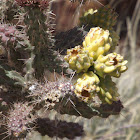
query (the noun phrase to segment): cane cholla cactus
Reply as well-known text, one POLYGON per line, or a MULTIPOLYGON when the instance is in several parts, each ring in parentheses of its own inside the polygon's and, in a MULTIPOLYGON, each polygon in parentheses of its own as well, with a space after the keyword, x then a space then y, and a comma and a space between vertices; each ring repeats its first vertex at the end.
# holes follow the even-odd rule
POLYGON ((105 77, 108 75, 116 77, 120 77, 121 73, 122 73, 127 70, 127 60, 124 60, 122 56, 121 55, 114 52, 113 53, 109 53, 109 51, 113 51, 118 43, 119 38, 115 31, 113 29, 114 24, 115 26, 117 14, 109 8, 107 7, 102 8, 104 9, 95 10, 91 9, 87 12, 84 15, 81 19, 81 24, 87 24, 90 29, 83 42, 83 46, 77 46, 67 51, 67 55, 65 56, 65 60, 69 63, 69 67, 77 72, 79 76, 81 76, 81 72, 84 72, 83 76, 78 79, 75 85, 75 92, 76 96, 86 102, 90 100, 92 97, 92 99, 96 96, 100 98, 101 102, 104 103, 112 104, 114 100, 115 101, 118 101, 118 98, 119 94, 118 94, 114 91, 112 91, 109 87, 106 82, 110 80, 109 85, 111 85, 116 89, 114 84, 111 78, 109 79, 105 77), (86 57, 88 61, 84 61, 86 57), (107 15, 104 17, 105 12, 107 15), (95 26, 92 28, 89 27, 95 26), (92 75, 91 77, 89 76, 92 75))
MULTIPOLYGON (((60 114, 65 114, 85 117, 89 119, 94 116, 107 117, 110 115, 119 114, 123 107, 119 99, 119 95, 115 83, 112 81, 111 76, 119 77, 121 73, 127 69, 126 65, 127 61, 125 61, 121 55, 108 52, 114 49, 118 42, 118 37, 113 28, 115 21, 113 21, 113 17, 108 10, 99 11, 91 11, 83 16, 85 24, 88 16, 93 14, 96 20, 96 25, 92 24, 92 27, 88 33, 87 28, 79 27, 75 27, 69 31, 57 34, 57 30, 53 31, 54 23, 53 18, 56 18, 51 10, 53 1, 49 0, 9 0, 11 3, 5 3, 8 7, 8 13, 11 13, 9 6, 11 4, 11 10, 15 9, 10 18, 3 16, 0 26, 0 70, 2 79, 5 85, 12 87, 12 90, 20 91, 12 94, 9 89, 5 92, 0 91, 0 100, 4 103, 6 103, 6 108, 2 103, 0 104, 2 116, 6 115, 5 120, 5 124, 8 135, 14 139, 20 139, 24 133, 24 137, 32 127, 32 121, 39 125, 39 117, 47 117, 53 112, 60 114), (72 70, 70 70, 68 76, 64 70, 64 75, 59 75, 63 69, 61 63, 65 59, 72 70), (58 80, 46 79, 48 76, 50 71, 54 71, 59 72, 58 80), (66 56, 61 55, 58 53, 59 45, 61 50, 69 48, 66 56), (107 12, 107 23, 102 21, 103 11, 107 12), (13 108, 8 110, 9 104, 14 101, 13 108), (101 15, 102 19, 98 20, 97 16, 101 15), (57 38, 58 44, 54 44, 56 38, 57 38), (72 77, 68 78, 70 73, 72 73, 72 77), (110 19, 112 24, 108 24, 110 19), (17 103, 15 101, 17 100, 21 100, 17 103)), ((61 139, 65 137, 73 139, 77 136, 81 136, 83 131, 80 126, 72 123, 59 123, 56 125, 55 121, 46 120, 42 119, 42 130, 35 129, 43 135, 44 130, 48 130, 48 135, 53 136, 60 136, 61 139), (46 124, 46 128, 44 129, 44 124, 46 124), (51 130, 55 128, 53 132, 51 130)), ((79 4, 83 4, 84 0, 78 0, 79 4)), ((0 126, 2 123, 2 118, 0 121, 0 126)))
POLYGON ((52 33, 53 33, 54 29, 54 22, 53 20, 55 16, 50 10, 51 2, 43 0, 44 1, 40 0, 27 0, 21 1, 23 0, 17 0, 17 3, 18 5, 23 7, 23 9, 19 15, 19 19, 23 19, 23 21, 26 26, 26 30, 27 34, 29 37, 30 42, 32 46, 35 46, 33 52, 35 56, 33 64, 33 66, 35 70, 35 74, 38 79, 42 77, 43 77, 44 70, 48 68, 51 72, 52 71, 55 69, 59 72, 61 71, 60 64, 61 66, 61 60, 57 58, 59 54, 53 51, 55 50, 51 49, 54 44, 54 41, 52 33))

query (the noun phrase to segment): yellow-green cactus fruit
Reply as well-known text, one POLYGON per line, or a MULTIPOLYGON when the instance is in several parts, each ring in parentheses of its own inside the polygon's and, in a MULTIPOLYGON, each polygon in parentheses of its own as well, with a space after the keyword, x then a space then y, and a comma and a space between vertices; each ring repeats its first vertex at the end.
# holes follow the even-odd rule
POLYGON ((105 56, 101 55, 98 58, 95 62, 94 65, 94 69, 95 67, 96 72, 99 76, 104 77, 106 75, 110 75, 116 77, 120 77, 121 73, 125 72, 127 70, 127 66, 126 65, 128 61, 126 59, 125 61, 122 55, 121 57, 121 55, 114 52, 115 53, 111 53, 105 56))
POLYGON ((80 98, 82 101, 86 102, 90 99, 94 97, 96 93, 97 93, 101 90, 100 89, 98 85, 100 81, 97 75, 95 74, 91 71, 87 72, 89 73, 85 73, 79 77, 75 85, 75 93, 79 99, 80 98))
POLYGON ((81 27, 83 25, 87 25, 91 28, 92 27, 98 27, 98 26, 104 29, 108 29, 108 30, 112 28, 116 23, 116 18, 117 20, 118 14, 112 9, 111 9, 109 5, 102 7, 97 10, 90 9, 84 13, 82 17, 80 19, 80 23, 81 27))
POLYGON ((86 72, 89 68, 92 64, 93 66, 93 58, 89 56, 87 52, 83 50, 83 46, 82 48, 79 44, 79 46, 74 47, 76 48, 69 49, 67 50, 67 54, 64 58, 66 62, 67 61, 69 63, 69 67, 74 70, 76 70, 77 73, 84 72, 86 72))
POLYGON ((96 60, 100 54, 101 55, 102 55, 109 51, 110 48, 112 44, 112 38, 109 36, 110 34, 108 30, 103 30, 103 29, 99 27, 94 27, 96 28, 91 28, 87 35, 86 36, 84 42, 83 40, 83 44, 84 50, 88 52, 91 58, 92 56, 93 60, 96 60))
POLYGON ((114 83, 109 75, 104 78, 106 79, 101 78, 100 81, 100 85, 99 83, 100 87, 100 93, 99 91, 98 96, 103 103, 113 104, 111 103, 114 101, 118 101, 119 99, 119 95, 118 90, 115 83, 114 83))

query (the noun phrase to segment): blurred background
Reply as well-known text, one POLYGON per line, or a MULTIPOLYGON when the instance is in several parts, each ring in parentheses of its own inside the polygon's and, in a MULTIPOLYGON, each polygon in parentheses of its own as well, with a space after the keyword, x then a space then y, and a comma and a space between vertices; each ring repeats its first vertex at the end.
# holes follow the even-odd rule
POLYGON ((128 65, 128 69, 119 79, 114 79, 117 83, 122 103, 123 101, 124 108, 119 116, 111 116, 106 119, 95 117, 89 120, 81 118, 65 116, 59 118, 69 121, 72 121, 80 123, 84 125, 85 135, 82 139, 85 140, 139 140, 140 138, 140 80, 140 24, 140 0, 97 0, 87 0, 85 4, 82 5, 82 0, 80 5, 78 1, 74 3, 72 3, 67 0, 57 0, 53 3, 52 8, 53 12, 56 14, 56 28, 57 32, 67 31, 67 30, 71 29, 77 25, 79 21, 78 20, 84 11, 90 8, 98 9, 98 8, 108 4, 110 4, 113 9, 118 13, 118 20, 115 29, 118 33, 120 37, 119 47, 116 47, 116 51, 125 57, 129 61, 128 65))

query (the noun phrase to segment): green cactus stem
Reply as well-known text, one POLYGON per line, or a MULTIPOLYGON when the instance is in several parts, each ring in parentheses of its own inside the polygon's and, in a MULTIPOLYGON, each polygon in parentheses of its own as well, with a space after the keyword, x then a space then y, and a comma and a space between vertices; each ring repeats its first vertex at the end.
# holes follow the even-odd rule
MULTIPOLYGON (((52 34, 52 27, 53 23, 51 21, 52 18, 50 18, 51 14, 51 11, 49 11, 49 6, 47 3, 42 10, 42 6, 43 6, 41 1, 33 3, 30 0, 29 3, 23 3, 23 2, 19 0, 19 1, 17 0, 17 2, 20 6, 24 7, 24 22, 26 26, 27 34, 29 37, 30 42, 32 46, 35 46, 34 51, 33 51, 35 56, 33 66, 35 70, 35 74, 37 78, 39 78, 43 77, 44 71, 45 69, 49 69, 50 71, 54 71, 55 68, 57 72, 61 72, 60 63, 61 60, 57 58, 58 53, 54 52, 53 49, 51 49, 54 43, 54 41, 52 37, 51 38, 52 34)), ((20 14, 23 15, 23 13, 20 14)))
POLYGON ((104 78, 100 78, 100 82, 101 81, 99 85, 100 87, 100 91, 98 95, 100 99, 102 102, 103 103, 113 104, 111 103, 114 101, 118 101, 119 99, 119 95, 118 90, 115 83, 114 83, 109 75, 104 78))
POLYGON ((105 6, 98 9, 99 10, 90 9, 84 13, 84 14, 80 19, 80 23, 81 27, 82 25, 86 25, 84 26, 88 25, 88 29, 92 27, 100 27, 104 29, 104 30, 108 30, 112 29, 115 24, 116 24, 116 20, 118 16, 118 14, 112 9, 111 9, 109 5, 107 5, 105 6))

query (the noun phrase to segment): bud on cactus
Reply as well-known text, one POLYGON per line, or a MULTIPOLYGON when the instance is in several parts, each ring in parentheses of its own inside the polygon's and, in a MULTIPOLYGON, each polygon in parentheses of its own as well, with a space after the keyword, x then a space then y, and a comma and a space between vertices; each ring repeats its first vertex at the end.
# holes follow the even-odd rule
POLYGON ((90 57, 91 57, 95 60, 97 59, 99 55, 106 54, 104 53, 108 52, 111 47, 112 43, 112 37, 111 39, 110 34, 108 30, 103 30, 102 28, 98 27, 94 28, 91 28, 89 32, 85 38, 84 43, 83 41, 84 50, 87 51, 88 51, 90 57))
POLYGON ((123 59, 123 55, 122 57, 121 55, 114 52, 115 53, 111 53, 105 56, 101 55, 99 56, 95 62, 94 67, 96 71, 96 72, 99 76, 104 77, 104 75, 110 75, 116 77, 120 77, 121 73, 125 72, 127 70, 127 66, 126 65, 128 61, 123 59))
POLYGON ((85 73, 81 76, 79 77, 75 85, 75 93, 77 96, 77 97, 86 102, 90 99, 95 97, 93 96, 100 91, 100 89, 98 85, 100 81, 97 75, 95 74, 91 71, 87 73, 85 73))
POLYGON ((118 101, 119 100, 118 96, 119 98, 118 90, 115 83, 113 82, 110 76, 106 76, 103 80, 103 78, 100 79, 100 91, 98 95, 101 101, 104 103, 112 104, 113 101, 118 101))
POLYGON ((69 67, 74 70, 76 70, 77 73, 82 72, 86 72, 91 65, 92 65, 93 59, 93 58, 88 55, 88 52, 87 54, 85 50, 84 52, 81 46, 76 46, 76 47, 72 49, 68 49, 67 52, 67 54, 64 59, 69 63, 69 67))

